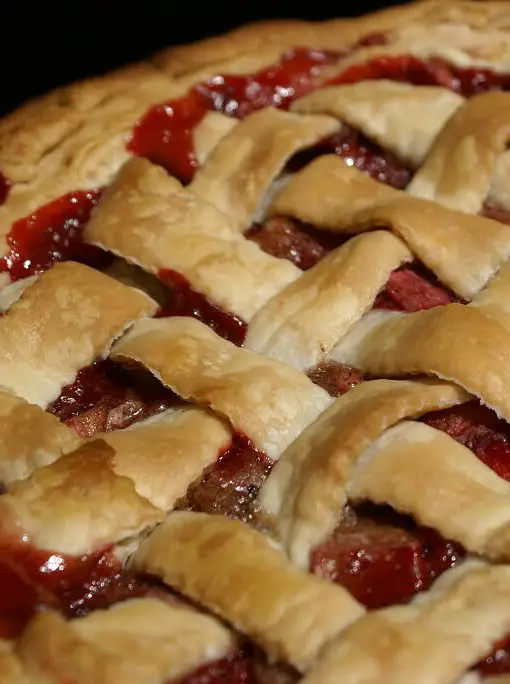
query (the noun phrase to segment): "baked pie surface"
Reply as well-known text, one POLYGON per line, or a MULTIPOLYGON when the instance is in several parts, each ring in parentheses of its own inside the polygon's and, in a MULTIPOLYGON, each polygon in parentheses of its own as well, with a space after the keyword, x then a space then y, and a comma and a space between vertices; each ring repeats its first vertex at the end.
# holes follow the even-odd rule
POLYGON ((424 0, 357 19, 312 24, 290 21, 253 25, 199 44, 169 49, 149 62, 57 91, 28 104, 0 122, 0 418, 0 679, 3 684, 326 684, 341 683, 506 684, 510 679, 510 383, 510 191, 510 2, 424 0))

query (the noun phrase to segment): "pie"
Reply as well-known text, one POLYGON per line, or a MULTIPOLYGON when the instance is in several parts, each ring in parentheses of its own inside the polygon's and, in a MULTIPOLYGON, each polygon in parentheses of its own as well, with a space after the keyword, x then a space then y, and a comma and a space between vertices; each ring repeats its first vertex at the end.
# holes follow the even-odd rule
POLYGON ((510 91, 510 2, 425 0, 363 17, 315 24, 290 20, 253 25, 194 45, 169 49, 146 63, 64 88, 25 105, 0 122, 0 231, 3 241, 0 273, 0 682, 7 684, 509 684, 510 671, 510 91))

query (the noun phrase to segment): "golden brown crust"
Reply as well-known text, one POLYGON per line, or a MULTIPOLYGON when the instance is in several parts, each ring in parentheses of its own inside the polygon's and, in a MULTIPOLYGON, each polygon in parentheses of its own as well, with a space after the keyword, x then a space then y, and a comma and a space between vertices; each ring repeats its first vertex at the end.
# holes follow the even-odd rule
MULTIPOLYGON (((299 436, 284 452, 258 495, 261 505, 274 516, 279 536, 292 561, 305 568, 309 566, 309 551, 333 532, 338 520, 338 514, 347 500, 348 487, 357 463, 366 449, 391 426, 406 418, 418 417, 429 411, 450 407, 467 400, 469 395, 456 386, 432 381, 399 381, 378 380, 362 384, 341 397, 299 436)), ((414 481, 411 487, 414 495, 414 481)))
MULTIPOLYGON (((14 183, 9 199, 0 210, 0 235, 5 236, 14 220, 27 215, 36 208, 66 192, 102 185, 110 181, 127 156, 125 144, 136 121, 150 106, 182 94, 191 85, 216 73, 252 73, 277 61, 282 51, 292 46, 319 47, 341 50, 368 34, 384 32, 390 40, 388 50, 411 52, 424 36, 447 51, 452 43, 462 42, 468 30, 466 53, 460 52, 467 64, 480 62, 483 46, 496 45, 507 26, 504 4, 496 2, 455 1, 445 6, 437 0, 424 0, 351 20, 337 20, 315 23, 288 20, 255 24, 235 30, 229 34, 190 45, 170 49, 148 62, 116 71, 111 74, 62 88, 26 104, 0 122, 0 168, 14 183), (435 38, 431 32, 436 27, 449 29, 435 38), (492 30, 490 40, 478 37, 492 30)), ((489 57, 497 67, 502 58, 495 47, 489 57)), ((359 59, 368 59, 376 47, 359 51, 359 59)), ((349 65, 349 59, 341 61, 340 70, 349 65)), ((454 59, 455 50, 446 55, 454 59)))
MULTIPOLYGON (((113 187, 106 191, 85 235, 153 275, 166 267, 183 274, 195 289, 250 322, 247 341, 252 350, 236 348, 193 319, 141 320, 113 347, 112 358, 142 363, 165 383, 203 408, 173 409, 72 451, 77 439, 36 405, 46 406, 79 369, 107 352, 132 323, 155 313, 156 303, 137 291, 75 264, 58 265, 39 278, 11 286, 0 295, 0 382, 25 399, 0 394, 1 446, 10 451, 0 464, 6 482, 18 480, 0 500, 2 536, 61 553, 85 554, 112 544, 125 549, 162 520, 191 482, 227 448, 234 428, 274 458, 287 448, 261 498, 274 486, 271 509, 292 560, 305 567, 311 545, 322 540, 334 525, 334 513, 347 498, 389 504, 497 562, 510 556, 508 485, 450 437, 428 426, 405 419, 468 399, 462 388, 437 381, 383 381, 364 385, 328 408, 333 400, 298 371, 324 358, 345 334, 333 356, 379 376, 426 373, 454 380, 510 419, 506 362, 509 334, 510 232, 496 222, 452 211, 368 180, 335 159, 320 159, 292 180, 272 206, 331 231, 362 233, 302 277, 294 266, 264 253, 240 234, 255 216, 259 220, 288 157, 348 123, 392 151, 418 171, 411 194, 429 197, 467 211, 479 211, 485 199, 510 207, 510 153, 506 152, 508 95, 485 95, 463 104, 462 97, 437 89, 378 81, 321 90, 294 103, 292 113, 266 108, 240 123, 213 112, 192 133, 201 170, 187 189, 144 160, 131 160, 125 147, 135 122, 151 105, 182 95, 191 85, 216 73, 250 73, 277 62, 283 49, 300 44, 319 48, 344 48, 374 30, 386 32, 387 44, 365 46, 323 71, 316 82, 374 57, 411 54, 445 59, 458 67, 479 66, 506 73, 510 64, 509 3, 426 0, 357 19, 316 24, 289 21, 250 26, 201 45, 172 49, 151 62, 63 89, 24 107, 0 123, 0 168, 15 185, 0 210, 0 241, 15 220, 67 191, 108 184, 123 167, 113 187), (449 306, 413 315, 375 313, 362 318, 393 269, 415 254, 470 306, 449 306), (390 388, 384 395, 364 396, 377 387, 390 388), (361 417, 348 407, 360 397, 361 417), (372 254, 379 257, 367 276, 372 254)), ((269 652, 305 672, 313 667, 322 648, 338 637, 308 681, 449 683, 489 650, 493 640, 508 630, 508 566, 470 570, 448 577, 420 601, 364 618, 362 609, 345 590, 297 570, 269 540, 241 523, 202 514, 172 513, 135 555, 134 567, 155 574, 231 624, 269 652)), ((0 642, 0 679, 17 683, 24 667, 31 682, 73 680, 78 684, 136 682, 141 675, 158 684, 227 653, 234 643, 230 633, 215 620, 192 612, 176 621, 162 603, 131 601, 80 621, 65 621, 52 614, 38 615, 16 648, 16 656, 0 642)))
POLYGON ((73 555, 82 555, 107 547, 113 543, 133 538, 141 532, 148 529, 164 517, 164 513, 136 493, 132 480, 115 474, 113 449, 99 439, 82 446, 51 464, 36 471, 26 480, 15 483, 8 492, 0 498, 1 520, 1 538, 30 544, 37 548, 73 555))
POLYGON ((391 312, 371 312, 352 329, 332 353, 332 358, 357 367, 376 377, 400 377, 419 374, 432 375, 458 384, 479 398, 506 420, 510 420, 510 397, 507 390, 510 382, 510 371, 507 371, 506 356, 510 341, 509 328, 481 308, 453 303, 445 306, 403 315, 391 312))
POLYGON ((342 672, 342 684, 377 684, 390 681, 394 684, 407 684, 411 681, 421 684, 450 684, 492 650, 495 641, 507 634, 510 627, 509 604, 510 565, 490 566, 477 563, 467 563, 459 568, 446 572, 424 597, 419 597, 410 604, 373 612, 356 622, 326 648, 317 667, 303 679, 303 684, 333 684, 338 681, 338 672, 342 672))
POLYGON ((205 295, 225 310, 238 315, 247 320, 275 294, 300 275, 300 270, 286 260, 276 259, 265 253, 254 243, 245 239, 236 227, 235 221, 167 175, 164 170, 143 159, 133 159, 126 163, 113 184, 105 193, 84 232, 85 239, 126 259, 157 275, 161 269, 171 269, 183 275, 195 290, 205 295))
POLYGON ((0 679, 3 684, 33 684, 24 671, 22 664, 16 654, 12 641, 1 639, 0 642, 0 679))
POLYGON ((415 86, 405 83, 384 80, 374 81, 369 80, 351 84, 321 88, 302 98, 295 100, 291 107, 291 111, 306 114, 325 114, 336 118, 375 141, 384 149, 392 152, 400 159, 414 168, 419 167, 423 162, 435 137, 451 116, 463 103, 462 97, 444 88, 437 86, 415 86))
POLYGON ((158 306, 145 293, 125 286, 93 269, 73 262, 58 263, 38 278, 8 310, 0 320, 0 384, 21 397, 44 408, 59 395, 62 387, 74 381, 77 372, 108 352, 113 341, 138 318, 153 314, 158 306))
POLYGON ((412 195, 425 198, 467 213, 479 213, 488 195, 498 156, 507 149, 510 138, 510 94, 501 92, 490 92, 473 97, 462 107, 458 110, 440 131, 424 163, 406 190, 412 195))
POLYGON ((348 624, 363 614, 363 608, 342 588, 298 569, 287 561, 283 553, 274 547, 266 537, 238 521, 200 513, 179 512, 171 514, 139 548, 133 559, 133 568, 160 577, 163 581, 225 620, 247 635, 267 652, 272 660, 283 660, 302 670, 309 669, 322 646, 348 624))
POLYGON ((381 435, 360 455, 351 479, 347 484, 347 496, 355 503, 368 500, 378 504, 389 504, 397 511, 411 515, 419 524, 436 530, 446 539, 457 541, 468 551, 499 562, 509 561, 508 540, 510 536, 510 517, 509 484, 483 463, 468 449, 443 432, 420 422, 403 421, 381 435))
POLYGON ((227 425, 210 413, 194 408, 187 408, 178 410, 170 410, 124 430, 119 430, 101 435, 102 439, 115 450, 114 467, 116 474, 127 477, 133 481, 136 491, 157 507, 166 511, 172 509, 178 499, 184 496, 189 485, 200 476, 205 468, 215 463, 220 453, 227 449, 233 436, 227 425))
POLYGON ((233 59, 240 55, 265 49, 274 46, 281 50, 302 45, 307 45, 334 50, 354 43, 365 36, 375 32, 395 31, 414 22, 425 25, 441 22, 464 22, 471 26, 482 28, 504 25, 505 15, 503 4, 494 0, 482 3, 459 0, 445 4, 437 0, 419 0, 400 7, 392 7, 354 19, 338 19, 313 23, 292 19, 259 22, 239 28, 226 35, 210 38, 193 44, 170 48, 153 57, 153 62, 173 76, 177 76, 198 70, 207 65, 233 59))
POLYGON ((331 397, 300 372, 285 364, 240 348, 218 336, 209 328, 195 319, 175 317, 165 319, 140 321, 112 348, 111 359, 121 361, 127 359, 143 364, 165 384, 184 398, 211 409, 219 415, 227 418, 235 430, 252 440, 254 445, 273 458, 277 458, 284 448, 332 402, 331 397))
POLYGON ((14 185, 5 204, 0 207, 0 235, 5 236, 14 220, 25 216, 44 204, 68 192, 102 186, 109 182, 128 155, 126 144, 135 122, 151 104, 170 98, 176 90, 168 78, 148 65, 140 65, 102 77, 60 89, 39 100, 32 101, 0 122, 0 169, 14 185))
POLYGON ((67 622, 56 613, 44 612, 36 616, 31 622, 17 645, 17 653, 25 671, 34 683, 61 684, 65 681, 75 684, 138 684, 145 682, 164 684, 184 677, 200 666, 225 656, 235 648, 235 637, 216 620, 203 614, 151 598, 130 599, 104 610, 98 610, 85 617, 67 622))
POLYGON ((63 454, 76 448, 80 440, 72 430, 54 416, 39 407, 0 389, 0 482, 7 487, 17 480, 26 479, 33 471, 58 459, 63 454))
POLYGON ((269 107, 253 113, 223 137, 196 173, 189 187, 191 191, 217 207, 234 220, 242 232, 249 227, 254 214, 260 206, 268 188, 281 172, 287 160, 297 152, 311 146, 339 129, 339 124, 333 117, 298 115, 269 107))
POLYGON ((392 271, 412 259, 412 255, 403 242, 388 232, 376 231, 369 234, 357 236, 333 252, 271 299, 255 316, 249 324, 244 346, 257 352, 284 362, 304 371, 322 360, 345 333, 372 307, 377 295, 386 283, 392 271), (366 269, 368 262, 372 264, 370 271, 366 269))
POLYGON ((447 285, 461 297, 470 298, 481 289, 510 255, 510 234, 508 227, 496 221, 455 211, 431 201, 413 197, 371 179, 356 169, 350 167, 336 156, 328 155, 318 159, 294 176, 275 198, 268 213, 292 216, 331 232, 357 233, 383 226, 388 227, 406 242, 412 252, 447 285))

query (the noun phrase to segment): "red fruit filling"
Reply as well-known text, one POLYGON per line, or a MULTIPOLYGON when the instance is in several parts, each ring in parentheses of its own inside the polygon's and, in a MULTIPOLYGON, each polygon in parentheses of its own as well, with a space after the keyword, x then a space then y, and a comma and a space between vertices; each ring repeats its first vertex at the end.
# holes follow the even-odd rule
POLYGON ((359 384, 363 382, 364 378, 360 370, 347 365, 332 361, 327 361, 316 365, 308 371, 307 375, 313 382, 327 391, 331 396, 336 397, 340 396, 359 384))
POLYGON ((97 268, 103 268, 111 262, 111 256, 98 248, 82 242, 82 231, 99 199, 99 190, 70 193, 38 209, 31 215, 15 222, 6 238, 9 251, 0 259, 0 271, 7 272, 13 281, 39 273, 49 268, 56 262, 68 260, 78 261, 97 268))
POLYGON ((319 156, 326 154, 334 154, 342 158, 348 166, 353 167, 365 173, 375 180, 399 189, 405 189, 412 177, 412 171, 393 154, 367 138, 361 133, 344 124, 339 131, 318 143, 311 148, 296 154, 288 163, 287 170, 291 172, 298 171, 319 156))
POLYGON ((172 292, 168 301, 158 312, 158 317, 185 316, 196 318, 207 325, 219 335, 225 339, 241 347, 246 334, 247 325, 243 320, 234 314, 225 311, 216 305, 209 301, 207 297, 193 290, 186 279, 178 273, 169 269, 159 271, 158 277, 171 287, 172 292))
POLYGON ((224 515, 228 517, 239 519, 245 522, 252 521, 255 513, 253 503, 261 486, 267 477, 274 462, 264 453, 255 449, 249 440, 240 435, 236 435, 228 449, 220 455, 217 462, 204 471, 201 477, 189 487, 186 495, 180 503, 178 508, 224 515))
POLYGON ((416 593, 427 589, 438 575, 455 565, 463 554, 461 546, 445 540, 433 530, 415 526, 410 519, 383 508, 366 506, 355 512, 349 509, 332 537, 312 551, 310 565, 312 572, 344 586, 349 592, 370 610, 408 601, 416 593))
POLYGON ((138 368, 126 368, 107 360, 103 360, 81 370, 73 383, 64 387, 60 395, 47 410, 65 422, 82 438, 90 437, 96 433, 125 428, 132 424, 162 411, 171 406, 181 402, 180 398, 162 385, 150 373, 138 368))
POLYGON ((506 74, 497 74, 487 69, 475 68, 460 68, 439 59, 422 60, 416 57, 408 55, 380 56, 362 63, 351 66, 341 73, 328 81, 328 85, 355 83, 366 80, 373 80, 386 79, 403 82, 415 85, 433 85, 445 87, 466 97, 493 90, 507 90, 510 86, 510 76, 506 74))
POLYGON ((0 636, 8 638, 18 635, 37 609, 50 606, 67 612, 70 595, 83 596, 88 593, 93 593, 119 575, 121 567, 108 549, 82 557, 70 557, 63 554, 39 550, 17 541, 10 544, 4 543, 0 544, 0 636))
POLYGON ((164 167, 169 173, 178 177, 183 182, 189 182, 198 166, 194 151, 192 134, 195 127, 209 111, 216 111, 238 118, 243 118, 253 111, 270 106, 287 109, 294 98, 304 95, 312 89, 319 71, 324 66, 337 60, 340 55, 317 50, 296 49, 285 53, 277 64, 251 75, 218 75, 205 82, 195 86, 183 97, 156 106, 150 109, 134 128, 128 148, 135 155, 144 157, 164 167))
POLYGON ((6 200, 8 196, 11 186, 10 182, 4 174, 0 172, 0 205, 2 205, 6 200))
POLYGON ((374 304, 374 309, 383 309, 408 312, 414 312, 424 310, 458 301, 457 297, 438 282, 434 275, 419 263, 415 263, 408 266, 404 266, 392 272, 384 289, 379 293, 374 304))

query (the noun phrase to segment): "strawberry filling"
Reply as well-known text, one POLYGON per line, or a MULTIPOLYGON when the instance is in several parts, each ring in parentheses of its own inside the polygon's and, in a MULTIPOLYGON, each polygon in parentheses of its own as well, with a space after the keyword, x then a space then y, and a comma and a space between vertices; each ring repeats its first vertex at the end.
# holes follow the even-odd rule
MULTIPOLYGON (((407 601, 416 593, 427 589, 437 576, 457 563, 464 553, 460 546, 384 508, 367 506, 347 511, 332 537, 312 551, 311 571, 345 586, 370 609, 407 601)), ((190 181, 198 165, 193 148, 192 131, 209 110, 240 118, 267 105, 286 109, 295 98, 312 91, 321 69, 339 59, 339 54, 297 49, 286 54, 277 65, 248 76, 218 76, 191 89, 185 97, 152 108, 136 125, 128 146, 132 153, 158 163, 185 182, 190 181)), ((147 581, 122 573, 109 548, 79 559, 35 549, 26 544, 2 545, 0 565, 0 636, 17 636, 37 608, 51 605, 70 615, 81 615, 132 596, 170 593, 147 581)), ((106 430, 123 428, 180 401, 151 378, 136 379, 136 373, 103 360, 80 372, 74 384, 67 386, 49 409, 84 438, 106 430)), ((103 251, 82 243, 81 232, 99 198, 99 191, 79 191, 63 196, 14 223, 7 238, 8 250, 0 266, 14 280, 43 271, 57 261, 71 259, 102 268, 110 259, 103 251)), ((235 436, 229 449, 190 487, 179 507, 232 516, 261 527, 266 524, 253 502, 273 463, 241 436, 235 436)), ((367 79, 384 78, 416 84, 440 85, 467 96, 488 90, 509 88, 510 77, 478 69, 459 69, 439 60, 421 60, 408 56, 378 58, 349 68, 330 83, 352 83, 367 79)), ((442 430, 465 445, 500 476, 510 481, 510 454, 508 426, 475 401, 423 417, 424 422, 442 430)), ((346 126, 340 132, 292 159, 287 170, 296 170, 319 154, 334 153, 379 181, 402 189, 409 183, 411 172, 389 153, 346 126)), ((251 228, 246 235, 273 256, 289 259, 305 271, 347 238, 323 234, 298 222, 278 217, 251 228)), ((410 264, 393 271, 374 308, 411 312, 447 304, 456 299, 420 264, 410 264)), ((180 275, 168 270, 158 275, 172 287, 172 297, 158 315, 191 315, 211 326, 218 334, 242 345, 247 324, 196 293, 180 275)), ((203 667, 182 680, 180 684, 259 683, 251 657, 241 652, 203 667)), ((326 362, 310 370, 309 377, 335 397, 364 381, 358 369, 326 362)), ((509 639, 502 640, 478 668, 490 675, 510 671, 509 639)), ((510 224, 508 212, 486 205, 482 213, 510 224)), ((0 174, 0 205, 7 197, 11 183, 0 174)), ((375 37, 364 44, 377 44, 385 39, 375 37)))
POLYGON ((36 610, 46 607, 50 607, 67 612, 71 603, 88 595, 91 597, 120 574, 120 564, 114 558, 109 548, 81 557, 73 557, 58 553, 38 550, 28 544, 16 542, 8 543, 3 542, 0 547, 0 637, 9 638, 17 636, 23 629, 36 610))
POLYGON ((9 194, 10 188, 11 188, 11 184, 7 177, 4 174, 0 172, 0 206, 5 202, 9 194))
POLYGON ((487 69, 475 68, 460 68, 439 59, 431 59, 423 60, 410 55, 395 55, 391 56, 380 56, 363 63, 352 65, 341 73, 328 81, 328 85, 335 85, 360 82, 366 80, 375 80, 386 79, 418 85, 440 86, 449 89, 466 97, 493 90, 508 90, 510 86, 510 76, 506 74, 497 74, 487 69))
POLYGON ((128 147, 133 154, 144 157, 161 166, 185 183, 190 181, 198 166, 193 146, 193 130, 210 110, 238 118, 243 118, 253 111, 270 106, 287 109, 293 100, 312 90, 320 69, 338 59, 340 55, 317 50, 296 49, 285 53, 277 64, 250 75, 218 75, 205 82, 195 86, 183 97, 156 106, 150 109, 134 128, 128 147))
POLYGON ((78 261, 97 268, 102 268, 109 264, 111 257, 103 251, 82 241, 82 231, 99 199, 100 192, 95 190, 73 192, 41 207, 28 217, 19 220, 14 223, 6 239, 9 251, 0 259, 0 271, 9 273, 13 281, 39 273, 49 268, 56 262, 68 260, 78 261))
POLYGON ((399 189, 405 189, 412 177, 412 172, 393 154, 367 138, 361 133, 344 124, 338 132, 324 139, 311 148, 298 153, 289 161, 286 169, 290 172, 296 172, 319 156, 327 154, 334 154, 342 158, 348 166, 355 168, 365 173, 375 180, 399 189))
POLYGON ((247 324, 239 317, 232 313, 225 311, 213 303, 205 296, 192 289, 187 280, 180 274, 169 269, 159 271, 158 278, 171 287, 171 292, 168 300, 158 313, 158 317, 185 316, 196 318, 207 325, 219 335, 225 339, 239 346, 243 344, 247 328, 247 324))
POLYGON ((86 438, 98 433, 125 428, 134 423, 145 419, 181 402, 179 397, 159 383, 150 373, 138 368, 127 368, 105 359, 80 370, 74 382, 64 387, 60 395, 47 409, 70 427, 81 437, 86 438))
POLYGON ((449 568, 454 566, 464 554, 460 546, 444 539, 433 530, 415 526, 410 519, 380 507, 365 507, 357 511, 348 510, 332 537, 314 549, 311 555, 310 569, 313 573, 340 584, 370 610, 408 601, 415 593, 428 589, 436 577, 449 568))

